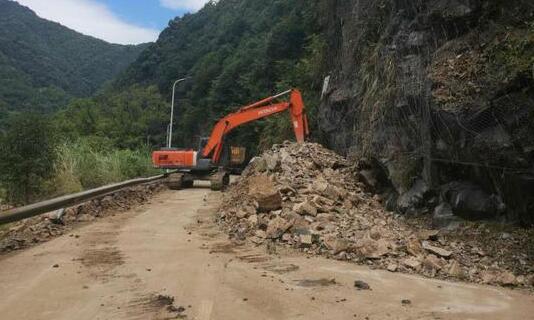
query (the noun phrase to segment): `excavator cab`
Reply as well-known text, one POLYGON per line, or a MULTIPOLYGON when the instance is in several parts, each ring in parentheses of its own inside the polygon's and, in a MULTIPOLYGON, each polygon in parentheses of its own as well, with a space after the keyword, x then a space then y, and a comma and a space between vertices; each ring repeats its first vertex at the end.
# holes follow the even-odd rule
MULTIPOLYGON (((219 163, 219 167, 223 167, 232 174, 241 174, 246 164, 247 158, 247 150, 245 147, 232 145, 232 144, 225 143, 223 147, 223 151, 219 163)), ((201 154, 202 151, 206 146, 209 140, 209 137, 199 137, 198 150, 199 154, 196 156, 198 157, 197 164, 198 165, 202 163, 201 154)))

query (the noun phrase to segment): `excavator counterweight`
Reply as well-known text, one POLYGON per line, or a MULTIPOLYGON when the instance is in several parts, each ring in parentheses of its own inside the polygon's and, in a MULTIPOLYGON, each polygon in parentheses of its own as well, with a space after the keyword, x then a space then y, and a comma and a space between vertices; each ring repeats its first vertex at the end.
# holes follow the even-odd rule
POLYGON ((176 189, 192 186, 195 180, 210 180, 212 189, 218 190, 229 183, 229 166, 236 163, 240 159, 245 160, 243 148, 232 147, 230 161, 221 161, 224 145, 224 138, 234 129, 242 125, 280 113, 288 110, 289 112, 296 139, 298 143, 304 142, 309 133, 308 123, 302 96, 299 90, 293 89, 241 108, 236 112, 225 116, 216 123, 209 138, 202 139, 198 151, 192 150, 185 150, 169 149, 153 152, 153 162, 156 168, 178 170, 169 178, 171 188, 176 189), (278 99, 288 94, 290 98, 288 102, 274 102, 278 99))

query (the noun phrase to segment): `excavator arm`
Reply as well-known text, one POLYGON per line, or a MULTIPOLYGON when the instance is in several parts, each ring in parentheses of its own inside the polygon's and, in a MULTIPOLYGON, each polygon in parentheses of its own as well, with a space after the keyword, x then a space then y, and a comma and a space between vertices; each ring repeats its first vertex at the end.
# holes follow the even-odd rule
POLYGON ((304 111, 304 105, 301 93, 296 88, 285 92, 262 100, 253 104, 244 107, 234 113, 230 114, 219 120, 213 129, 209 139, 206 145, 202 151, 202 155, 205 159, 211 157, 213 163, 218 163, 223 149, 224 137, 235 128, 248 123, 280 113, 286 110, 290 110, 290 116, 297 142, 302 144, 309 133, 308 124, 306 115, 304 111), (289 94, 291 99, 287 102, 275 103, 272 101, 289 94))

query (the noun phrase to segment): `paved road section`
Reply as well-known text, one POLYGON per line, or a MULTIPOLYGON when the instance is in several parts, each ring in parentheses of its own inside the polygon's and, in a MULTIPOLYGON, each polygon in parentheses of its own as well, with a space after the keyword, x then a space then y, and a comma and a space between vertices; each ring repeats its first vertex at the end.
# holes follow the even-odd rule
POLYGON ((220 200, 220 195, 202 187, 183 191, 163 191, 144 206, 82 226, 69 234, 33 248, 0 258, 0 319, 47 319, 173 319, 177 318, 206 320, 243 319, 482 319, 534 319, 534 296, 527 293, 492 287, 446 282, 370 269, 361 266, 288 252, 281 249, 241 245, 231 242, 213 223, 214 209, 220 200), (358 280, 368 283, 371 290, 357 290, 353 284, 358 280))

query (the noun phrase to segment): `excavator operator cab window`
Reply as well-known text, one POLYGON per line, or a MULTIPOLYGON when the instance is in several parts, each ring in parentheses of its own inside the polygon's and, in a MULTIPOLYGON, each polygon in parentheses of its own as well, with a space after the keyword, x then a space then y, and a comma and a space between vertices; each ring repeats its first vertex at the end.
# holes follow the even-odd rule
POLYGON ((204 148, 207 144, 209 140, 209 137, 201 137, 199 140, 199 147, 198 149, 199 153, 203 151, 204 148))

